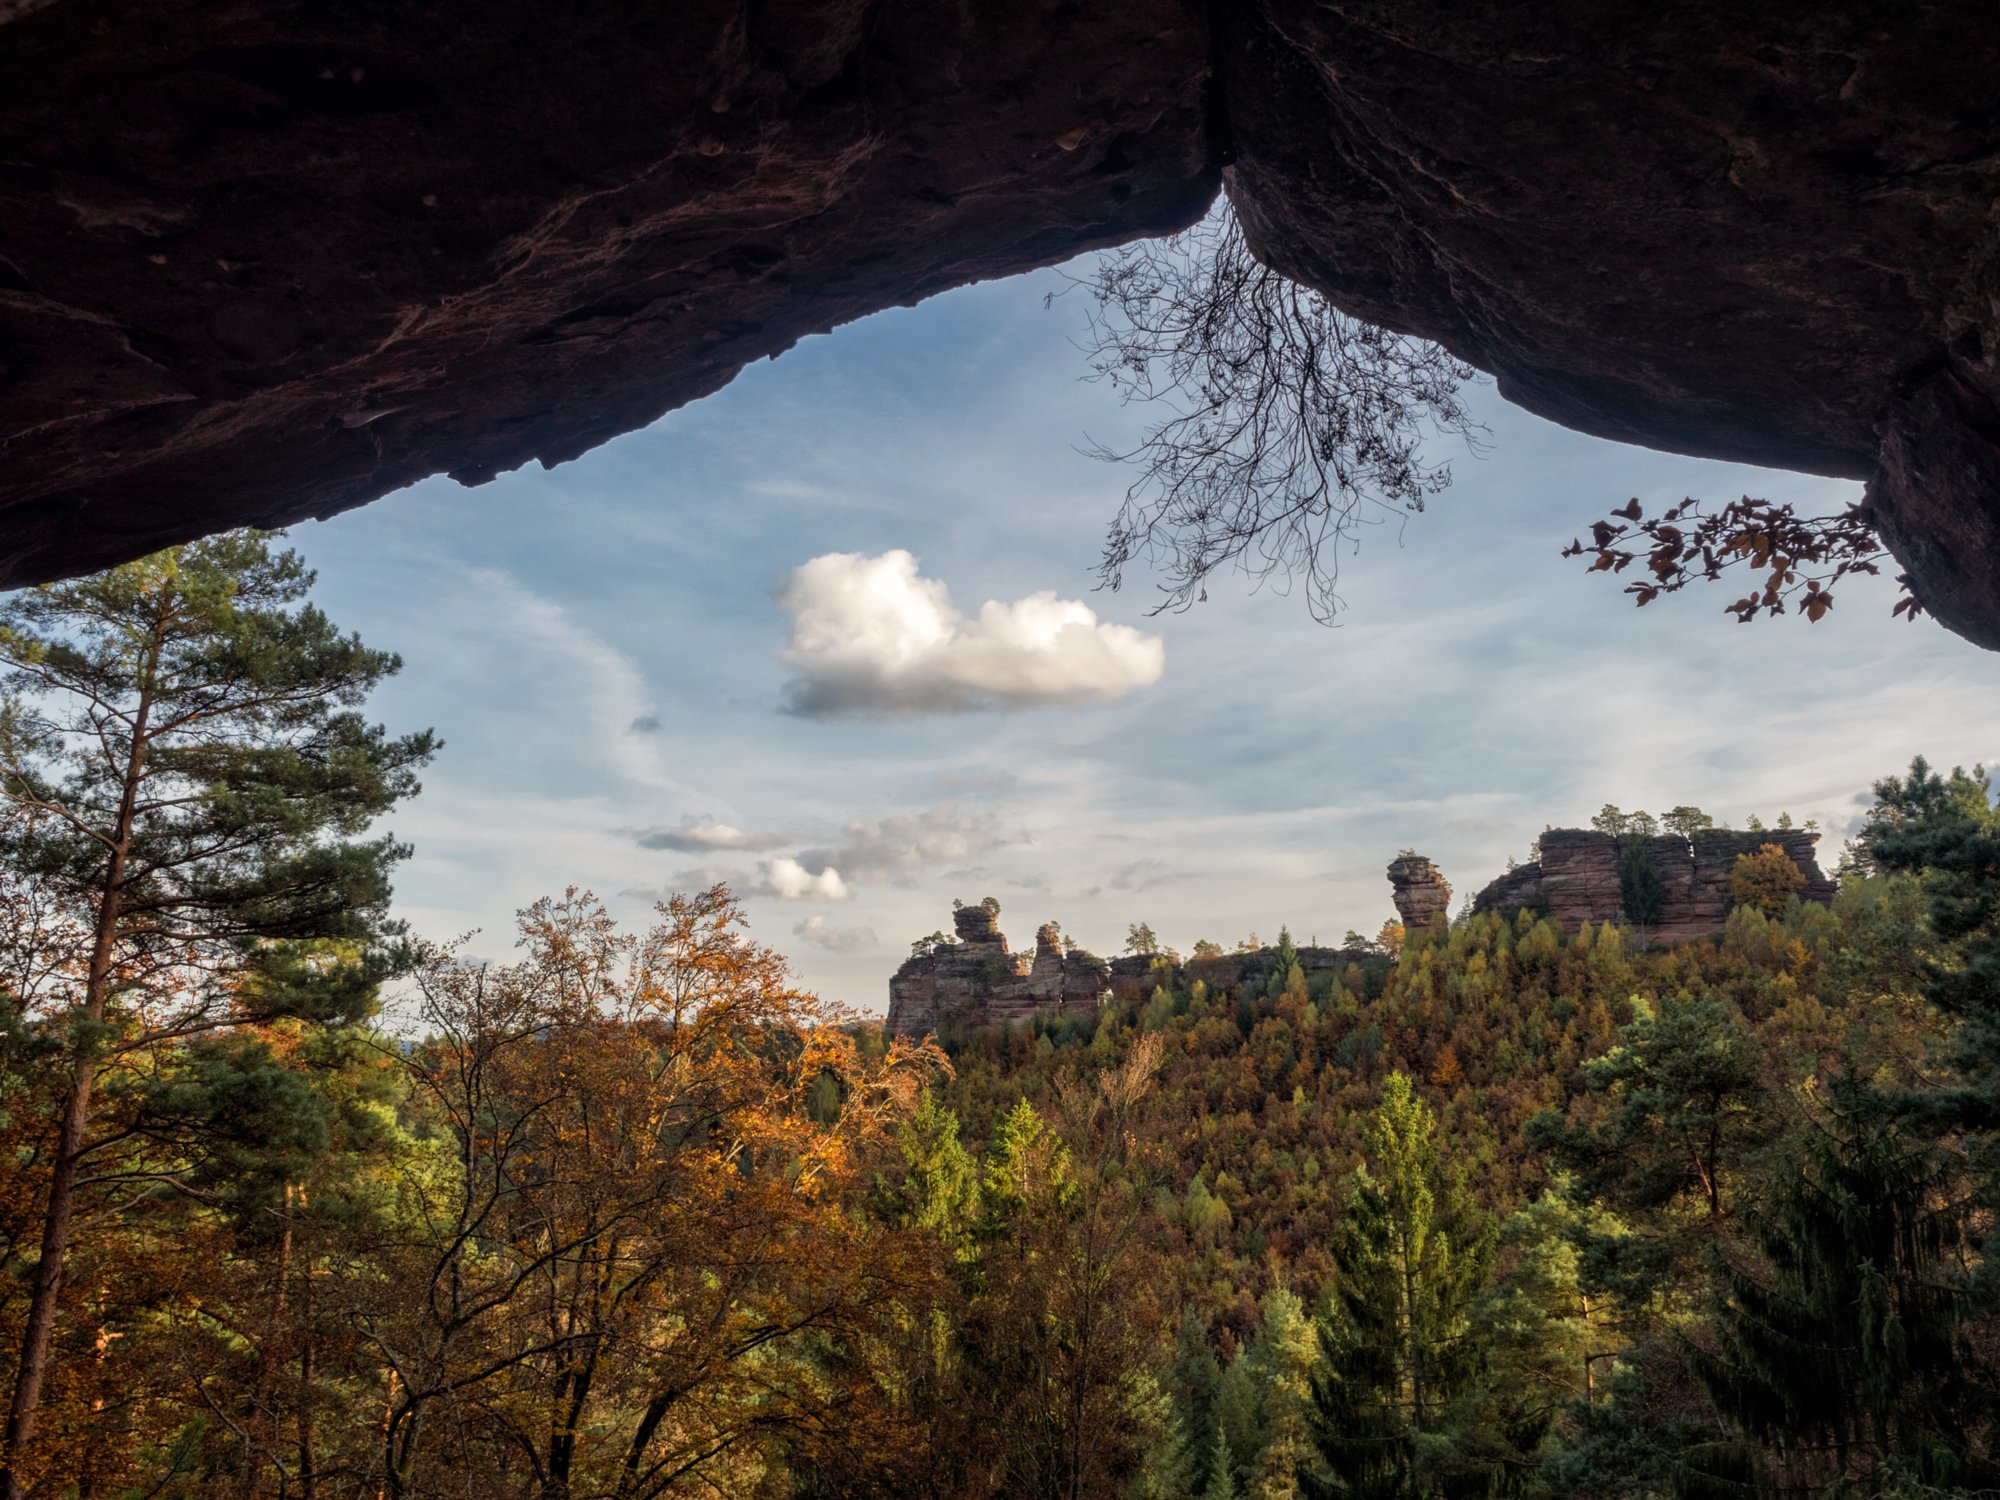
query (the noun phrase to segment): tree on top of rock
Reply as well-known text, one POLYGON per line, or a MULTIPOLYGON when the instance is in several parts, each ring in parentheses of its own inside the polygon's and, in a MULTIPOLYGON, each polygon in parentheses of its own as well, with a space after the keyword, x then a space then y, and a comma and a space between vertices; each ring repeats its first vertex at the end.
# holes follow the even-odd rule
POLYGON ((1715 825, 1713 818, 1698 807, 1690 805, 1678 805, 1662 816, 1661 823, 1668 831, 1691 839, 1695 833, 1712 829, 1715 825))

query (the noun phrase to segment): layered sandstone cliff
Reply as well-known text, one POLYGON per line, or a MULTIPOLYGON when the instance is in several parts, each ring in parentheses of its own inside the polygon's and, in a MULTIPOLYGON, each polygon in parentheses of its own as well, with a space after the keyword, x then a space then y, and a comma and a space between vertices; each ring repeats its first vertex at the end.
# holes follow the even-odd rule
POLYGON ((1790 857, 1803 876, 1800 898, 1823 903, 1832 900, 1837 887, 1818 867, 1814 851, 1820 835, 1799 829, 1752 832, 1722 829, 1704 830, 1693 835, 1617 836, 1590 830, 1549 830, 1540 836, 1540 859, 1514 868, 1485 887, 1473 900, 1474 910, 1513 913, 1525 908, 1541 910, 1567 931, 1583 925, 1625 921, 1620 862, 1637 847, 1650 862, 1662 889, 1662 917, 1646 929, 1651 940, 1668 941, 1711 935, 1722 930, 1731 908, 1730 880, 1738 858, 1774 844, 1790 857))
POLYGON ((1406 851, 1389 864, 1387 874, 1392 887, 1392 900, 1400 921, 1406 930, 1428 928, 1440 915, 1448 919, 1451 894, 1451 888, 1436 865, 1428 858, 1406 851))
POLYGON ((1035 954, 1013 953, 997 924, 998 908, 963 906, 954 912, 955 939, 907 959, 891 979, 887 1029, 900 1034, 926 1034, 948 1020, 975 1027, 1070 1014, 1092 1015, 1110 992, 1110 968, 1103 960, 1080 949, 1066 949, 1053 922, 1038 929, 1035 954))

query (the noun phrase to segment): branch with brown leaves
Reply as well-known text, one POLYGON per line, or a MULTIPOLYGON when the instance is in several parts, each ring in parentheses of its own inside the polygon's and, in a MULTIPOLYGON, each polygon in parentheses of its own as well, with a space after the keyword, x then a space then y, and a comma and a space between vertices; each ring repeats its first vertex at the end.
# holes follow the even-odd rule
MULTIPOLYGON (((1761 585, 1725 608, 1745 624, 1761 614, 1782 615, 1789 605, 1815 623, 1833 607, 1833 586, 1850 575, 1878 574, 1887 550, 1867 513, 1857 505, 1836 516, 1798 516, 1793 506, 1745 496, 1711 514, 1698 499, 1687 498, 1650 520, 1636 498, 1592 526, 1592 541, 1573 540, 1561 556, 1593 555, 1590 571, 1620 572, 1642 558, 1651 579, 1628 584, 1625 590, 1642 607, 1697 580, 1718 580, 1725 569, 1742 565, 1763 576, 1761 585)), ((1923 608, 1909 590, 1907 575, 1897 575, 1905 589, 1891 613, 1914 620, 1923 608)))

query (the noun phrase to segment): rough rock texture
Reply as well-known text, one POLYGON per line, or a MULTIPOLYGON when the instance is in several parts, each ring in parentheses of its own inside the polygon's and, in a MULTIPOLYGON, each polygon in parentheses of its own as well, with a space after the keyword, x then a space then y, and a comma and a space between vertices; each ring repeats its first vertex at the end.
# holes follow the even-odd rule
POLYGON ((29 12, 0 3, 0 584, 88 569, 226 525, 329 515, 441 470, 472 483, 535 458, 561 462, 725 384, 747 363, 874 310, 1191 221, 1214 198, 1218 170, 1203 102, 1210 41, 1194 10, 1176 0, 964 0, 709 0, 300 5, 267 0, 58 0, 29 12))
POLYGON ((1451 888, 1433 862, 1422 856, 1405 852, 1389 864, 1387 872, 1392 888, 1392 899, 1400 921, 1406 930, 1427 929, 1438 916, 1449 917, 1451 888))
POLYGON ((689 0, 683 4, 290 5, 271 0, 30 0, 0 9, 0 583, 77 571, 227 524, 328 514, 439 470, 473 481, 536 457, 558 462, 724 384, 745 362, 872 309, 1187 222, 1213 194, 1220 166, 1257 251, 1361 316, 1438 339, 1497 376, 1508 397, 1573 427, 1657 446, 1871 480, 1868 501, 1927 607, 1968 638, 2000 646, 2000 109, 2000 8, 1947 3, 1564 0, 1540 6, 1432 1, 961 0, 689 0))
MULTIPOLYGON (((1673 941, 1720 932, 1731 908, 1730 881, 1737 857, 1773 843, 1783 849, 1805 877, 1802 899, 1831 902, 1837 886, 1819 870, 1814 851, 1819 834, 1802 830, 1751 832, 1718 829, 1699 832, 1691 841, 1674 834, 1642 839, 1664 889, 1662 917, 1647 933, 1654 940, 1673 941)), ((1586 924, 1624 921, 1619 865, 1634 841, 1591 830, 1548 830, 1540 836, 1541 860, 1516 867, 1491 883, 1474 898, 1474 910, 1512 913, 1525 908, 1541 910, 1568 931, 1586 924)))
POLYGON ((1255 247, 1280 268, 1325 288, 1350 312, 1437 339, 1496 376, 1508 398, 1573 428, 1654 446, 1858 479, 1924 604, 1953 630, 2000 647, 2000 245, 1992 223, 2000 188, 2000 120, 1991 83, 2000 62, 2000 9, 1925 2, 1893 9, 1850 3, 1636 5, 1624 0, 1572 0, 1545 6, 1370 0, 1311 5, 1265 0, 1215 11, 1225 33, 1216 54, 1235 158, 1230 189, 1255 247))
POLYGON ((997 924, 997 912, 971 905, 954 911, 956 941, 939 945, 926 955, 909 958, 891 978, 887 1029, 900 1034, 926 1034, 948 1020, 970 1027, 982 1027, 1046 1016, 1094 1013, 1111 989, 1109 965, 1081 949, 1064 950, 1057 926, 1045 923, 1038 931, 1035 955, 1012 954, 997 924))

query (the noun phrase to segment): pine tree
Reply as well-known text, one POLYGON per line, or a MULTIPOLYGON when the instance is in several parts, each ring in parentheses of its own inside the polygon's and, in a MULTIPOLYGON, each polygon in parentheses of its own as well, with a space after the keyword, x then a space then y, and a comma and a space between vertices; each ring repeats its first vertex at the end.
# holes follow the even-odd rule
POLYGON ((1300 1467, 1312 1467, 1313 1453, 1308 1432, 1312 1376, 1320 1357, 1315 1327, 1298 1295, 1282 1285, 1269 1292, 1263 1300, 1261 1325, 1250 1354, 1260 1390, 1260 1450, 1248 1464, 1251 1492, 1261 1500, 1289 1500, 1300 1493, 1298 1475, 1300 1467))
POLYGON ((1664 910, 1665 887, 1652 857, 1650 845, 1645 837, 1633 837, 1620 856, 1618 866, 1622 912, 1627 921, 1643 931, 1657 924, 1664 910))
POLYGON ((986 1148, 981 1184, 989 1233, 1003 1237, 1009 1222, 1030 1203, 1042 1199, 1059 1208, 1075 1196, 1067 1147, 1024 1096, 1001 1120, 986 1148))
POLYGON ((925 1088, 909 1118, 898 1127, 897 1139, 904 1166, 902 1213, 904 1222, 930 1231, 961 1257, 969 1252, 969 1243, 977 1212, 979 1184, 974 1162, 960 1141, 958 1115, 938 1102, 932 1091, 925 1088))
POLYGON ((96 576, 22 592, 0 610, 0 651, 9 699, 0 732, 0 794, 7 801, 0 856, 65 908, 76 943, 76 982, 54 1007, 27 1022, 63 1057, 66 1081, 50 1160, 37 1263, 9 1411, 0 1497, 20 1494, 56 1322, 96 1085, 103 1070, 170 1041, 243 1019, 286 1014, 347 1021, 367 1011, 378 982, 394 963, 388 872, 407 851, 388 837, 365 837, 369 824, 418 788, 415 773, 436 748, 428 732, 393 740, 355 711, 371 689, 401 666, 396 656, 368 649, 302 601, 314 578, 293 552, 274 552, 265 536, 240 532, 167 551, 96 576))
POLYGON ((1433 1440, 1448 1429, 1478 1370, 1469 1317, 1491 1255, 1492 1231, 1438 1136, 1437 1119, 1416 1096, 1407 1075, 1390 1074, 1365 1134, 1368 1163, 1357 1171, 1333 1253, 1336 1266, 1328 1310, 1318 1322, 1325 1363, 1312 1381, 1311 1437, 1325 1472, 1300 1470, 1301 1490, 1313 1500, 1397 1500, 1441 1494, 1451 1479, 1453 1455, 1433 1440))
POLYGON ((1695 1370, 1740 1442, 1689 1454, 1686 1493, 1802 1497, 1834 1492, 1876 1494, 1898 1477, 1929 1486, 1984 1487, 2000 1484, 2000 1465, 1990 1455, 1999 1392, 1977 1354, 1973 1304, 1962 1271, 1976 1211, 1962 1160, 1914 1135, 1885 1098, 1850 1077, 1836 1081, 1827 1122, 1810 1128, 1795 1170, 1777 1173, 1775 1199, 1753 1215, 1760 1261, 1732 1264, 1716 1297, 1714 1347, 1694 1349, 1695 1370))
POLYGON ((1929 903, 1929 929, 1943 951, 1922 963, 1920 977, 1925 997, 1958 1021, 1950 1046, 1958 1081, 1931 1090, 1920 1103, 1942 1128, 1966 1128, 1988 1138, 2000 1137, 2000 815, 1993 807, 1984 768, 1940 778, 1919 756, 1904 779, 1889 778, 1875 784, 1876 803, 1858 841, 1863 862, 1884 872, 1921 873, 1929 903))
POLYGON ((1240 1490, 1235 1480, 1231 1455, 1221 1417, 1218 1411, 1211 1438, 1207 1481, 1200 1493, 1199 1500, 1239 1500, 1240 1490))
MULTIPOLYGON (((1611 1098, 1610 1115, 1593 1130, 1574 1130, 1549 1111, 1530 1122, 1529 1144, 1552 1153, 1578 1173, 1583 1190, 1628 1210, 1659 1211, 1692 1199, 1711 1235, 1734 1208, 1734 1188, 1758 1149, 1774 1132, 1768 1057, 1739 1011, 1719 997, 1664 998, 1658 1009, 1635 999, 1633 1020, 1622 1030, 1619 1046, 1584 1066, 1586 1087, 1611 1098)), ((1670 1215, 1664 1238, 1682 1237, 1682 1219, 1670 1215)))
POLYGON ((1214 1467, 1217 1425, 1216 1404, 1222 1373, 1200 1317, 1190 1310, 1183 1318, 1177 1337, 1175 1355, 1166 1375, 1172 1415, 1168 1447, 1159 1466, 1166 1469, 1162 1492, 1195 1500, 1209 1487, 1214 1467))

